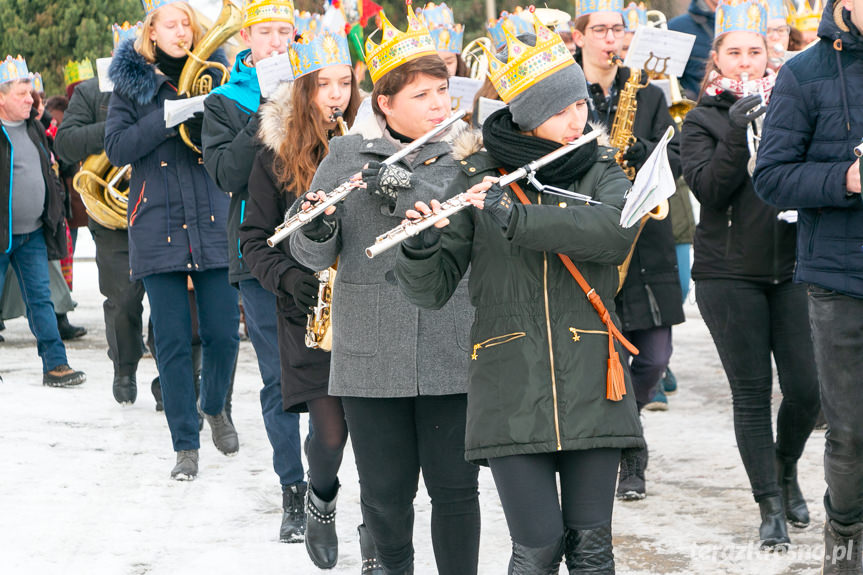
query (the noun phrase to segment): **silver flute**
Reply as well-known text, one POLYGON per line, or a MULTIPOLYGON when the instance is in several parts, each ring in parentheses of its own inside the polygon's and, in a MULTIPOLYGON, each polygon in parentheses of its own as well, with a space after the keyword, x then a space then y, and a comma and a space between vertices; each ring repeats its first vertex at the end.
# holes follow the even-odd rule
MULTIPOLYGON (((374 244, 365 249, 367 257, 372 258, 394 247, 406 239, 415 236, 424 230, 460 211, 471 205, 467 198, 466 191, 451 198, 443 203, 439 211, 404 223, 377 237, 374 244)), ((600 130, 595 130, 552 152, 500 178, 497 183, 502 187, 534 174, 540 168, 557 159, 598 138, 600 134, 600 130)), ((594 201, 590 203, 600 203, 594 201)))
MULTIPOLYGON (((360 187, 365 187, 365 183, 358 179, 352 179, 339 186, 331 192, 326 194, 326 198, 291 216, 286 215, 285 221, 276 228, 274 234, 267 239, 267 243, 270 247, 274 247, 293 233, 309 222, 322 214, 331 206, 342 201, 354 190, 360 187)), ((462 118, 466 114, 466 110, 459 110, 425 134, 386 159, 380 163, 387 166, 393 164, 412 153, 431 139, 444 131, 462 118)))

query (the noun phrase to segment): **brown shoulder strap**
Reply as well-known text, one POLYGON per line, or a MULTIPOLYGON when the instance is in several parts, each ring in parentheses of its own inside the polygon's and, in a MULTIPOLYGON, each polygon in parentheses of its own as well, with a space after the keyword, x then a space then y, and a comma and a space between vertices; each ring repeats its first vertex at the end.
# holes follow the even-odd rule
MULTIPOLYGON (((636 355, 640 352, 634 345, 625 338, 615 325, 599 295, 588 283, 569 256, 557 253, 559 258, 583 291, 602 321, 606 325, 609 338, 609 353, 607 379, 607 399, 618 402, 626 394, 624 374, 618 352, 614 349, 614 340, 617 339, 632 355, 636 355)), ((509 184, 522 204, 529 205, 531 202, 519 185, 514 182, 509 184)), ((506 174, 505 170, 499 169, 502 174, 506 174)))

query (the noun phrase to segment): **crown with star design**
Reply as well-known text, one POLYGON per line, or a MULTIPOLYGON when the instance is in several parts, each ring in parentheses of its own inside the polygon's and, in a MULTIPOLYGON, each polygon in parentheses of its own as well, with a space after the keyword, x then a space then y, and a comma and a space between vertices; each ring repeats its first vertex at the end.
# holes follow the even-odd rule
POLYGON ((454 23, 453 11, 444 3, 436 5, 431 1, 417 14, 423 19, 427 26, 438 51, 461 53, 464 39, 464 25, 454 23))
POLYGON ((644 2, 640 2, 637 4, 634 2, 630 2, 623 11, 623 17, 627 32, 634 32, 638 27, 648 25, 647 12, 644 2))
POLYGON ((83 81, 94 77, 95 74, 93 66, 89 59, 85 59, 79 62, 77 61, 69 61, 65 67, 64 72, 64 79, 67 86, 77 82, 83 81))
POLYGON ((147 15, 149 15, 153 12, 166 5, 174 3, 178 1, 184 1, 182 0, 142 0, 143 7, 147 15))
POLYGON ((502 62, 483 46, 489 65, 488 77, 503 101, 507 103, 524 91, 557 71, 576 63, 560 36, 543 25, 535 15, 531 13, 533 20, 533 32, 536 37, 535 46, 531 46, 518 40, 514 34, 504 27, 507 51, 507 62, 502 62))
POLYGON ((121 25, 116 23, 112 24, 112 28, 113 46, 115 51, 125 40, 131 40, 134 42, 143 27, 143 23, 139 21, 132 26, 127 20, 121 25))
POLYGON ((436 46, 425 23, 414 13, 410 0, 407 0, 407 18, 408 26, 405 32, 399 30, 389 22, 384 12, 380 12, 381 23, 380 34, 380 42, 376 43, 372 38, 374 33, 365 40, 365 60, 373 83, 390 71, 405 63, 426 55, 437 55, 436 46))
POLYGON ((275 21, 286 22, 291 24, 295 24, 295 10, 292 0, 246 0, 244 7, 244 18, 243 27, 246 28, 258 23, 275 21))
POLYGON ((788 12, 788 22, 794 27, 801 31, 817 31, 819 26, 823 9, 823 5, 821 0, 815 0, 814 4, 810 6, 809 0, 801 0, 802 6, 798 9, 792 0, 786 0, 786 5, 788 12))
POLYGON ((298 41, 290 43, 289 54, 294 77, 297 78, 325 67, 336 65, 352 65, 347 39, 345 35, 326 30, 316 35, 305 33, 298 41))

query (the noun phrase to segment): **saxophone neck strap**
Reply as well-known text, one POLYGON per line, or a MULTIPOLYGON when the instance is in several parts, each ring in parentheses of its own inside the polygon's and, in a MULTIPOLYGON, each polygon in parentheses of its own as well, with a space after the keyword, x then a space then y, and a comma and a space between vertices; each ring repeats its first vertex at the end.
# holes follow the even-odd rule
MULTIPOLYGON (((614 346, 614 339, 618 340, 631 354, 637 355, 640 351, 623 336, 612 320, 610 314, 598 294, 588 283, 569 256, 558 253, 557 255, 578 284, 604 324, 606 325, 609 339, 609 353, 607 379, 607 399, 618 402, 626 393, 624 374, 619 355, 614 346)), ((517 182, 513 182, 509 185, 521 203, 528 206, 532 203, 517 182)), ((499 172, 503 175, 507 173, 503 168, 499 168, 499 172)))

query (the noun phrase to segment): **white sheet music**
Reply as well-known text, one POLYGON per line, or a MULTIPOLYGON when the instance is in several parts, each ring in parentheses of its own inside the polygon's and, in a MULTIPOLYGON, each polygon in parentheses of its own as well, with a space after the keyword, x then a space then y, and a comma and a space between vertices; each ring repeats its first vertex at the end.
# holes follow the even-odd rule
POLYGON ((507 104, 502 101, 481 97, 478 103, 477 124, 481 126, 487 118, 490 115, 496 111, 507 106, 507 104))
POLYGON ((101 92, 112 92, 114 87, 113 83, 110 79, 108 73, 112 60, 111 56, 106 58, 100 58, 96 60, 97 76, 98 76, 99 88, 101 92))
POLYGON ((180 124, 191 117, 197 112, 203 112, 204 108, 204 103, 207 93, 199 96, 174 100, 166 100, 164 107, 164 116, 166 127, 170 128, 180 124))
POLYGON ((667 145, 674 135, 674 128, 670 126, 662 138, 637 174, 632 189, 627 193, 626 201, 621 214, 620 225, 625 228, 629 228, 638 223, 641 218, 675 193, 676 189, 675 180, 671 171, 667 156, 667 145))
POLYGON ((646 26, 639 26, 636 31, 624 62, 625 67, 641 69, 648 63, 650 69, 659 73, 678 77, 682 75, 695 41, 695 36, 679 32, 646 26))
POLYGON ((468 112, 472 111, 474 97, 482 85, 483 81, 475 79, 454 76, 449 79, 449 93, 452 100, 452 110, 464 110, 468 112))
POLYGON ((273 94, 281 83, 294 81, 294 77, 288 53, 273 56, 263 59, 256 63, 257 74, 262 96, 267 99, 273 94))

